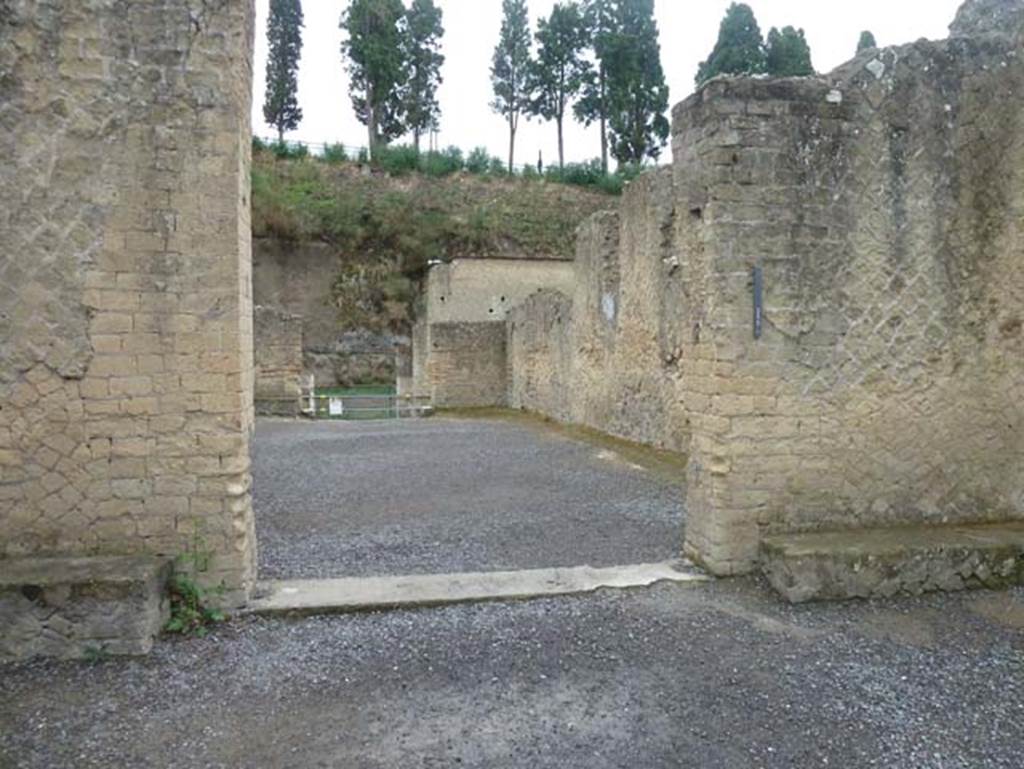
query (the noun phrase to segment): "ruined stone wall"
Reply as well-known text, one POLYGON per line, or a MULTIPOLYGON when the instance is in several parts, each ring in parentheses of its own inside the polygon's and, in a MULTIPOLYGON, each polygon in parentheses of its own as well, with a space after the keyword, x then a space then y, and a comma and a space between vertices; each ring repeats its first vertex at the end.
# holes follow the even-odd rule
POLYGON ((434 405, 475 407, 507 404, 506 316, 532 294, 544 288, 570 292, 576 277, 571 261, 547 259, 464 259, 433 266, 427 276, 421 317, 413 329, 412 394, 433 399, 434 405))
POLYGON ((562 260, 528 259, 462 259, 432 267, 427 276, 425 316, 428 323, 471 322, 502 322, 509 311, 539 289, 548 288, 571 294, 574 277, 573 262, 562 260))
POLYGON ((507 398, 507 383, 506 332, 504 323, 483 322, 479 323, 436 323, 430 325, 428 338, 429 352, 425 366, 426 392, 436 407, 483 407, 505 405, 507 398))
POLYGON ((585 425, 631 440, 684 453, 689 447, 689 428, 678 398, 683 339, 677 331, 688 306, 673 249, 675 218, 672 169, 662 169, 644 175, 627 189, 618 212, 599 212, 579 228, 570 301, 562 295, 545 293, 530 299, 510 315, 510 405, 585 425))
POLYGON ((250 497, 249 452, 253 385, 249 185, 252 13, 250 2, 68 0, 58 3, 28 0, 0 5, 0 205, 0 557, 148 553, 178 554, 192 545, 197 528, 214 557, 208 577, 229 587, 228 601, 245 595, 254 577, 254 539, 250 497))
POLYGON ((677 207, 695 204, 678 196, 684 181, 700 182, 707 286, 701 309, 711 365, 684 383, 683 401, 690 410, 695 435, 689 477, 687 537, 689 550, 718 572, 747 571, 757 558, 758 542, 765 532, 1008 519, 1024 517, 1024 332, 1024 231, 1024 62, 1019 55, 1020 37, 976 36, 867 53, 823 79, 715 81, 675 110, 677 207), (756 266, 764 271, 764 325, 762 338, 753 336, 751 270, 756 266), (709 397, 702 415, 690 393, 709 397))
MULTIPOLYGON (((318 385, 327 387, 372 382, 393 382, 395 378, 395 348, 410 343, 406 336, 377 328, 365 328, 346 331, 333 292, 334 283, 344 266, 344 261, 334 248, 324 243, 286 241, 259 237, 253 243, 253 296, 257 305, 276 308, 280 311, 302 317, 305 373, 315 375, 318 385)), ((385 318, 379 316, 377 325, 384 325, 385 318)), ((263 342, 257 337, 257 349, 263 342)))
POLYGON ((254 310, 255 364, 255 408, 257 414, 296 417, 301 413, 301 404, 303 365, 303 318, 285 313, 273 308, 256 306, 254 310))
POLYGON ((572 331, 573 309, 572 299, 559 291, 543 290, 533 295, 508 314, 506 347, 509 363, 508 406, 541 414, 563 422, 572 422, 572 400, 575 389, 573 378, 574 345, 572 331))
POLYGON ((828 76, 796 79, 719 78, 674 110, 674 169, 647 174, 626 193, 618 216, 600 213, 579 229, 573 299, 543 293, 510 315, 511 404, 658 445, 680 448, 689 434, 686 550, 717 573, 744 573, 756 564, 763 537, 780 532, 1021 519, 1024 515, 1024 245, 1024 76, 1022 0, 974 0, 959 13, 952 39, 866 53, 828 76), (755 331, 755 267, 763 284, 759 326, 755 331))

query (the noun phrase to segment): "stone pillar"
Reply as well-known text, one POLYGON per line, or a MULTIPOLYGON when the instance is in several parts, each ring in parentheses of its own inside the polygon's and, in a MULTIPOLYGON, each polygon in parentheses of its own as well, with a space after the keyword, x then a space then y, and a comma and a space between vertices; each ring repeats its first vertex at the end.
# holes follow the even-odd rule
POLYGON ((1019 213, 1024 197, 1023 66, 1011 34, 997 34, 985 24, 994 8, 1012 11, 1006 18, 1024 19, 1015 2, 976 2, 978 28, 964 11, 955 30, 976 36, 865 53, 825 78, 715 80, 677 109, 675 130, 677 206, 700 216, 702 235, 684 247, 680 260, 693 277, 691 291, 701 319, 683 383, 693 431, 688 497, 687 552, 718 574, 742 573, 756 566, 763 537, 778 533, 1007 521, 1024 518, 1024 332, 1024 283, 1020 278, 1024 230, 1019 213), (755 336, 752 270, 763 274, 762 329, 755 336))
POLYGON ((250 492, 249 444, 253 423, 253 377, 249 184, 253 11, 251 0, 155 0, 143 3, 27 0, 10 6, 0 32, 0 207, 0 557, 199 553, 211 556, 207 580, 224 585, 228 604, 245 600, 255 575, 255 547, 250 492))

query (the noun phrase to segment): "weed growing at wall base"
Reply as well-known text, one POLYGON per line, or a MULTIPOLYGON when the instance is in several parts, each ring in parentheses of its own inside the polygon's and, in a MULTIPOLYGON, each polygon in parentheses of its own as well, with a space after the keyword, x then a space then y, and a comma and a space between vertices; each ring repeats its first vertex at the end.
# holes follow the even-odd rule
MULTIPOLYGON (((179 556, 175 571, 168 585, 168 595, 170 603, 170 618, 164 627, 165 632, 189 636, 203 637, 208 634, 210 626, 225 620, 225 615, 219 610, 208 605, 210 591, 200 586, 196 580, 198 575, 208 571, 212 553, 207 546, 197 521, 194 527, 192 541, 188 550, 179 556)), ((222 591, 222 586, 213 592, 222 591)))

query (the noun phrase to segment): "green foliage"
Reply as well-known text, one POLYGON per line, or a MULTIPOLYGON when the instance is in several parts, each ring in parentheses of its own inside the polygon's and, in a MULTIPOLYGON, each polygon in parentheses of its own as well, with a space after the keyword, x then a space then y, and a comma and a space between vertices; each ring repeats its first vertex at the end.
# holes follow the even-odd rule
POLYGON ((717 42, 709 58, 700 64, 696 80, 698 87, 716 76, 722 74, 757 74, 765 72, 766 64, 764 47, 761 32, 752 9, 745 3, 733 3, 728 10, 721 24, 717 42))
POLYGON ((373 164, 386 172, 396 176, 404 175, 418 170, 420 162, 420 154, 414 147, 405 145, 389 147, 380 146, 374 154, 373 164))
POLYGON ((468 156, 465 163, 465 169, 469 172, 475 174, 483 174, 487 172, 490 164, 490 156, 488 150, 484 147, 477 147, 472 150, 468 156))
POLYGON ((668 90, 661 62, 658 28, 654 16, 654 0, 617 0, 612 7, 613 31, 605 42, 605 64, 607 72, 606 98, 612 155, 622 164, 640 165, 647 158, 658 158, 671 130, 665 113, 668 109, 668 90))
POLYGON ((531 69, 529 91, 533 94, 528 109, 530 114, 556 122, 559 153, 559 165, 564 166, 564 149, 563 128, 566 111, 582 89, 590 66, 583 55, 588 39, 584 16, 577 2, 555 3, 549 18, 539 22, 536 38, 538 45, 537 57, 531 69))
POLYGON ((267 33, 269 52, 266 69, 266 89, 263 110, 264 120, 278 130, 278 141, 282 144, 284 132, 295 129, 302 120, 302 113, 297 100, 297 75, 302 46, 303 13, 300 0, 270 0, 269 16, 267 33))
POLYGON ((512 174, 514 170, 515 138, 521 113, 529 108, 531 63, 529 18, 526 0, 502 0, 503 16, 499 41, 493 55, 491 74, 494 99, 491 105, 494 111, 504 116, 508 123, 510 137, 508 167, 508 173, 512 174))
POLYGON ((347 65, 351 81, 351 102, 357 117, 367 127, 371 154, 375 152, 380 144, 386 144, 405 133, 401 87, 407 82, 408 74, 404 57, 405 25, 405 10, 402 0, 352 0, 351 6, 342 14, 340 26, 348 35, 342 45, 342 51, 347 57, 347 65))
POLYGON ((488 172, 491 175, 500 177, 510 175, 509 167, 506 164, 500 157, 491 157, 488 172))
POLYGON ((106 662, 112 658, 105 646, 99 645, 100 646, 89 645, 84 650, 84 658, 86 662, 92 665, 97 665, 106 662))
POLYGON ((597 65, 589 68, 584 75, 580 97, 574 107, 575 118, 588 126, 596 122, 600 127, 602 168, 607 172, 608 166, 608 146, 607 125, 609 109, 608 100, 609 59, 615 41, 616 25, 613 13, 613 0, 586 0, 584 11, 584 22, 589 38, 589 46, 597 65))
POLYGON ((170 602, 170 618, 164 627, 165 632, 176 634, 203 637, 208 634, 210 626, 225 620, 224 613, 208 605, 209 593, 195 581, 198 575, 209 570, 211 553, 207 547, 197 524, 194 531, 192 542, 189 549, 179 557, 175 572, 168 585, 168 591, 170 602))
MULTIPOLYGON (((254 157, 252 180, 253 235, 293 241, 318 240, 334 247, 345 263, 382 265, 382 273, 364 272, 346 276, 349 288, 364 284, 376 286, 368 295, 359 294, 368 314, 377 311, 384 302, 402 299, 382 288, 380 276, 396 270, 405 278, 417 280, 429 260, 496 254, 509 249, 526 254, 571 255, 573 230, 588 214, 609 206, 603 196, 571 191, 563 185, 534 183, 508 177, 504 161, 495 158, 493 167, 502 180, 473 175, 407 174, 397 183, 375 174, 366 177, 349 164, 278 161, 270 154, 254 157)), ((442 162, 447 170, 461 167, 461 153, 449 149, 442 153, 427 153, 420 162, 442 162)), ((571 172, 572 180, 584 177, 588 188, 603 189, 587 175, 571 172)))
POLYGON ((875 37, 871 31, 863 31, 860 36, 857 47, 857 52, 858 54, 865 50, 877 48, 878 46, 875 37))
POLYGON ((335 144, 329 144, 325 146, 322 158, 325 162, 332 163, 342 163, 349 160, 344 144, 337 143, 335 144))
POLYGON ((298 160, 306 158, 310 155, 307 145, 300 143, 291 143, 283 141, 278 141, 270 144, 267 148, 278 158, 283 159, 298 160))
POLYGON ((405 35, 403 47, 408 76, 402 88, 406 128, 414 133, 414 143, 418 149, 421 134, 438 128, 441 112, 436 93, 442 81, 440 70, 445 58, 440 52, 440 41, 444 34, 442 11, 430 0, 414 0, 406 15, 405 35))
POLYGON ((810 50, 803 29, 798 30, 789 25, 780 30, 773 27, 768 34, 766 49, 766 70, 768 74, 780 77, 807 76, 814 74, 810 50))
POLYGON ((427 176, 436 177, 447 176, 461 171, 465 166, 461 149, 455 147, 449 147, 442 152, 433 151, 423 154, 420 161, 419 170, 427 176))

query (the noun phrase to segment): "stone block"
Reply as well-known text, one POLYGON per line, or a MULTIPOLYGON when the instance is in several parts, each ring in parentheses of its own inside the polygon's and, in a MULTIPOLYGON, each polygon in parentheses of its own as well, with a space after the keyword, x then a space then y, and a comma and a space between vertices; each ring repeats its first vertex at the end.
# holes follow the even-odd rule
POLYGON ((954 591, 978 588, 997 588, 1024 584, 1024 522, 951 526, 916 526, 805 533, 771 536, 761 542, 762 569, 771 584, 786 600, 797 603, 810 601, 889 597, 900 594, 917 595, 934 591, 954 591))
POLYGON ((172 568, 171 559, 141 556, 126 557, 24 558, 0 560, 0 660, 17 660, 40 656, 75 659, 95 654, 131 655, 148 653, 166 621, 169 611, 166 587, 172 568))

